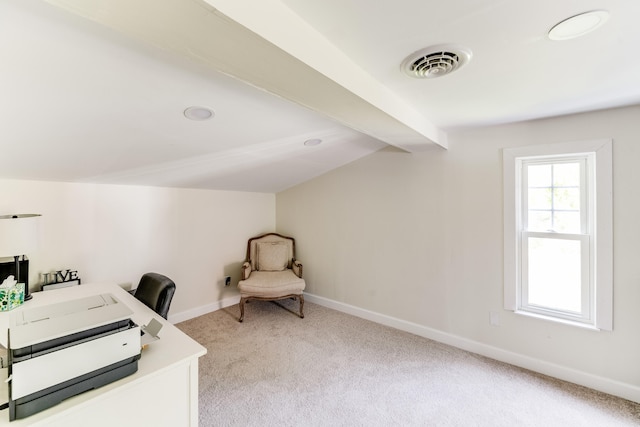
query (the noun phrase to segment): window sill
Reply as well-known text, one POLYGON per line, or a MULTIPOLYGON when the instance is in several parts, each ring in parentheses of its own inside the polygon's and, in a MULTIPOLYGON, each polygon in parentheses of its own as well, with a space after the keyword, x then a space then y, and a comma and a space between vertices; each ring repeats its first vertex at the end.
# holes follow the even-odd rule
POLYGON ((514 313, 516 314, 556 323, 577 327, 584 329, 595 331, 601 331, 601 329, 596 327, 595 325, 556 317, 539 314, 521 310, 515 310, 514 313))

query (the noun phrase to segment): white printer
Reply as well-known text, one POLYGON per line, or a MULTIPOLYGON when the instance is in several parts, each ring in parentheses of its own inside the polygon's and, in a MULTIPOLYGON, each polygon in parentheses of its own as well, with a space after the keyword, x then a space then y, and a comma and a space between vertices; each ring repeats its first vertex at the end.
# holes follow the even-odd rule
POLYGON ((11 420, 23 418, 48 408, 70 397, 107 384, 136 372, 141 350, 141 330, 130 318, 132 311, 114 296, 110 294, 103 294, 45 306, 28 308, 12 313, 8 333, 9 379, 9 416, 11 420))

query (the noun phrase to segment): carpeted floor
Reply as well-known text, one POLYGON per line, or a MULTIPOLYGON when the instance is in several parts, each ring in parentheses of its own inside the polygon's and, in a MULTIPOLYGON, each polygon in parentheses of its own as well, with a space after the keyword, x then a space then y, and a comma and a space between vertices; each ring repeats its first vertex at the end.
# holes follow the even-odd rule
POLYGON ((289 300, 277 303, 253 302, 247 305, 244 324, 237 321, 239 309, 233 306, 176 325, 208 349, 207 355, 200 359, 199 406, 201 426, 487 426, 495 427, 504 426, 640 426, 640 405, 635 403, 541 375, 310 303, 305 304, 305 320, 295 316, 299 303, 289 300))

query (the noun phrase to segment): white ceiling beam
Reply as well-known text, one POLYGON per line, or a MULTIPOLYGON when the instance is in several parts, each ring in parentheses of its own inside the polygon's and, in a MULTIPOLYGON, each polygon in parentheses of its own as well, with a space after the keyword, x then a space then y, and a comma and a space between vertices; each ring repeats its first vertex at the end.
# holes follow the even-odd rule
POLYGON ((357 66, 339 50, 278 1, 250 0, 241 2, 226 0, 47 0, 48 2, 106 26, 126 35, 153 45, 159 48, 185 56, 269 92, 304 106, 332 118, 345 125, 409 152, 423 151, 435 147, 447 147, 446 134, 431 123, 417 111, 357 66))

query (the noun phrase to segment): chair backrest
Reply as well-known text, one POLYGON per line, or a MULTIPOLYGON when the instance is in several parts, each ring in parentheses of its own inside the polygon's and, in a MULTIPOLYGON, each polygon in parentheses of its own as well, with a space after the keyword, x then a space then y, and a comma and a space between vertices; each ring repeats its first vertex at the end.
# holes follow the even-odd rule
POLYGON ((154 273, 145 273, 142 277, 134 294, 135 297, 164 318, 167 319, 169 309, 176 287, 175 283, 170 279, 162 274, 154 273))
POLYGON ((292 260, 295 259, 295 239, 291 237, 285 236, 275 233, 269 233, 249 239, 247 249, 246 261, 251 261, 251 270, 259 270, 259 262, 260 248, 263 248, 263 253, 264 251, 265 245, 272 246, 276 245, 280 248, 283 248, 286 259, 286 268, 292 268, 292 260))

